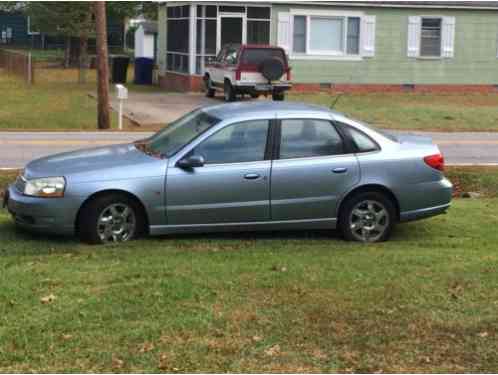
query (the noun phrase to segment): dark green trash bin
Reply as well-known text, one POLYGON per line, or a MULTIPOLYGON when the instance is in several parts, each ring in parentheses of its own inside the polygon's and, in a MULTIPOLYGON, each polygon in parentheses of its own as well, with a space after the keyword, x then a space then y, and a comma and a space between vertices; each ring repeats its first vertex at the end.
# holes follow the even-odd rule
POLYGON ((111 75, 111 83, 127 83, 127 74, 130 58, 127 56, 114 55, 110 57, 111 75))

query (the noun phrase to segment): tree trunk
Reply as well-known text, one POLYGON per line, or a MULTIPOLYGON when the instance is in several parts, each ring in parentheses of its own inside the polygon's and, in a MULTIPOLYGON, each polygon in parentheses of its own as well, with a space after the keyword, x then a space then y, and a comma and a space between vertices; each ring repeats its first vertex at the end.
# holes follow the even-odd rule
POLYGON ((97 1, 94 3, 95 9, 97 55, 97 74, 98 96, 98 129, 110 129, 109 99, 109 77, 108 54, 107 40, 106 17, 106 3, 102 1, 97 1))
POLYGON ((70 36, 66 36, 65 39, 65 43, 64 62, 64 67, 65 69, 69 68, 70 64, 70 60, 71 44, 71 38, 70 36))

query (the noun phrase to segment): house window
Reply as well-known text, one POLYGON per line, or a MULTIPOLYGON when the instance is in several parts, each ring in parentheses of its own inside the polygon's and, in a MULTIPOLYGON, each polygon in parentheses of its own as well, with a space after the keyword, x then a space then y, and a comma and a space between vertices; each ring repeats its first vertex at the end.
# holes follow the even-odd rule
POLYGON ((168 14, 167 27, 167 40, 166 63, 166 67, 168 71, 187 73, 189 72, 189 53, 188 49, 189 43, 189 26, 190 6, 176 6, 174 7, 168 7, 167 14, 168 14))
POLYGON ((293 47, 293 51, 296 53, 306 53, 306 26, 307 18, 304 16, 294 16, 294 24, 293 47))
POLYGON ((421 28, 420 51, 420 56, 429 57, 441 57, 441 48, 442 22, 441 18, 422 18, 421 28))
POLYGON ((269 44, 270 40, 270 27, 271 9, 268 7, 247 7, 247 44, 269 44))
POLYGON ((196 32, 196 66, 195 73, 199 75, 204 74, 207 62, 214 59, 218 51, 227 43, 227 39, 233 38, 237 43, 260 44, 269 44, 270 40, 271 8, 266 6, 247 6, 249 7, 232 6, 198 5, 197 9, 196 32), (227 12, 232 14, 228 17, 220 18, 227 12))
POLYGON ((293 52, 299 54, 334 55, 358 55, 360 50, 359 46, 360 36, 360 17, 324 16, 309 16, 295 15, 293 19, 293 52))

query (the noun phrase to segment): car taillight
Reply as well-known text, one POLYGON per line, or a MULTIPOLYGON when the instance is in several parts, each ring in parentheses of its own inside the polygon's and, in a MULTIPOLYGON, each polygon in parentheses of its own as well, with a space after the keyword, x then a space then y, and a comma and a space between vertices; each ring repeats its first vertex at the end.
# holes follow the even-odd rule
POLYGON ((290 81, 291 81, 291 70, 289 67, 287 70, 287 80, 290 81))
POLYGON ((242 80, 241 79, 241 70, 239 69, 237 69, 235 73, 235 79, 238 81, 242 80))
POLYGON ((436 155, 431 155, 424 158, 424 162, 429 166, 435 169, 440 171, 444 171, 445 166, 444 162, 444 158, 442 154, 434 154, 436 155))

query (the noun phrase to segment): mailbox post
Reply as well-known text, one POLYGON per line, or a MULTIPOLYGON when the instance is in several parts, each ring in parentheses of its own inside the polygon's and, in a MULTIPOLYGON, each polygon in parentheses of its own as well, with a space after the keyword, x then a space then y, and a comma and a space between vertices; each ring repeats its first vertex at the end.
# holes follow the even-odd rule
POLYGON ((118 122, 119 130, 123 130, 123 104, 124 100, 128 99, 128 90, 125 86, 121 84, 118 84, 114 87, 116 87, 117 93, 117 97, 119 101, 119 117, 118 122))

